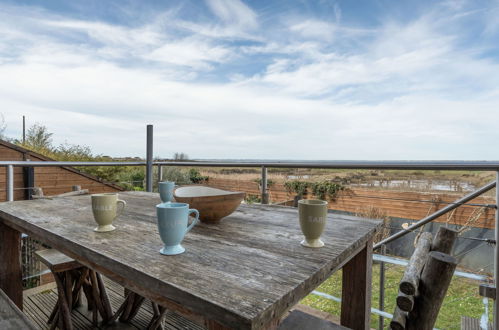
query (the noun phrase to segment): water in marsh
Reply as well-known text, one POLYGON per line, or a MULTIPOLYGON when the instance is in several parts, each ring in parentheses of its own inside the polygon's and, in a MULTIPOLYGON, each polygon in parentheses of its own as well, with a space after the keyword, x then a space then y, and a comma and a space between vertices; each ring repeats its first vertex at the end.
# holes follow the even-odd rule
POLYGON ((350 183, 350 186, 365 187, 374 187, 396 189, 405 189, 429 191, 448 191, 459 192, 476 190, 477 188, 474 184, 467 182, 452 180, 438 180, 416 179, 411 180, 371 180, 367 182, 350 183))

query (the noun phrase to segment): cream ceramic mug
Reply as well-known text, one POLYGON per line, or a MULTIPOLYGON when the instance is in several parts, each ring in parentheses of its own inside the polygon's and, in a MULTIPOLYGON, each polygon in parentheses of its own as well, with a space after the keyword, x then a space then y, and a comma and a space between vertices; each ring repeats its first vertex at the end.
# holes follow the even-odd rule
POLYGON ((113 220, 122 213, 125 207, 126 203, 125 201, 118 199, 118 194, 114 193, 104 193, 100 194, 95 194, 91 195, 92 209, 94 218, 98 225, 94 230, 98 232, 106 232, 114 230, 115 228, 112 224, 113 220), (118 205, 121 207, 118 210, 118 205))
POLYGON ((304 246, 314 248, 318 248, 324 246, 324 244, 320 238, 320 237, 324 230, 327 217, 327 201, 319 200, 299 200, 298 203, 300 226, 305 238, 301 243, 304 246))

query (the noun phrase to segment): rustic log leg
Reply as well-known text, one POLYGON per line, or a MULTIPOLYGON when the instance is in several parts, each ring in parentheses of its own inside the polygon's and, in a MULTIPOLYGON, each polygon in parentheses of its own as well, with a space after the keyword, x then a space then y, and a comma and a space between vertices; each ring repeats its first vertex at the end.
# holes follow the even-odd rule
POLYGON ((71 330, 72 328, 71 316, 70 311, 66 297, 67 297, 65 290, 65 286, 62 275, 63 274, 53 273, 54 279, 55 279, 58 290, 59 320, 58 324, 60 329, 66 329, 71 330))
POLYGON ((77 279, 74 286, 72 299, 73 297, 73 308, 74 308, 81 305, 81 290, 85 280, 86 277, 87 279, 89 269, 88 268, 84 268, 80 271, 75 272, 79 275, 75 276, 77 279))
POLYGON ((97 279, 96 272, 92 270, 90 270, 90 276, 92 287, 92 292, 93 302, 97 308, 96 307, 97 310, 103 318, 105 317, 106 313, 103 306, 98 289, 99 289, 97 279))
POLYGON ((58 307, 57 302, 53 309, 49 317, 48 322, 49 324, 53 322, 58 310, 58 307))
POLYGON ((73 304, 72 294, 73 284, 73 280, 70 272, 69 271, 65 271, 67 272, 64 272, 65 280, 64 284, 65 286, 65 290, 67 302, 70 312, 71 312, 73 304))
POLYGON ((135 300, 137 295, 133 292, 129 292, 126 299, 124 303, 125 307, 124 310, 119 319, 122 322, 128 322, 130 313, 131 313, 133 306, 135 300))
POLYGON ((355 256, 343 267, 342 284, 341 322, 341 325, 357 330, 369 329, 370 320, 372 268, 372 240, 370 240, 362 250, 355 256))
POLYGON ((2 220, 0 218, 0 287, 6 294, 16 305, 21 311, 23 307, 22 269, 20 260, 21 250, 21 233, 3 224, 2 220))
POLYGON ((105 313, 106 314, 102 316, 103 318, 104 323, 105 323, 111 319, 113 315, 112 310, 112 308, 108 297, 104 283, 100 274, 96 272, 96 276, 98 284, 100 296, 100 299, 102 303, 105 313))
POLYGON ((122 313, 123 311, 126 306, 125 301, 118 309, 112 317, 108 322, 108 323, 112 323, 115 322, 122 313))
POLYGON ((95 304, 94 306, 91 289, 91 284, 89 283, 87 278, 85 278, 82 284, 82 287, 87 300, 87 309, 90 311, 92 311, 96 309, 95 304))
POLYGON ((146 329, 151 330, 155 330, 161 327, 162 327, 162 322, 166 313, 167 309, 161 306, 159 306, 159 313, 158 315, 153 317, 150 322, 146 329))
POLYGON ((139 295, 136 297, 133 307, 129 315, 128 319, 131 320, 136 316, 142 305, 145 298, 139 295))
POLYGON ((51 325, 50 330, 54 330, 57 326, 59 322, 58 319, 59 319, 58 316, 59 316, 58 311, 58 307, 56 304, 57 310, 57 311, 54 317, 53 321, 51 325))

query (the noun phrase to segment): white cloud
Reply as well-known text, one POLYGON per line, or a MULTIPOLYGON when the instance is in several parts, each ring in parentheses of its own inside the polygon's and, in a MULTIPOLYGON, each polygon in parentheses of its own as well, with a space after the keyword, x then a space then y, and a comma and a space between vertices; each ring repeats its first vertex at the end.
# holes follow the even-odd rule
POLYGON ((130 26, 72 18, 27 8, 10 8, 8 16, 0 14, 0 110, 5 115, 10 135, 19 135, 18 123, 22 114, 27 115, 28 123, 41 122, 54 132, 56 143, 67 142, 90 145, 95 152, 113 155, 144 155, 145 124, 155 124, 155 154, 166 158, 178 150, 199 158, 372 159, 471 159, 491 159, 499 156, 491 152, 487 142, 498 140, 499 132, 493 125, 498 119, 499 89, 499 65, 496 57, 480 56, 484 45, 462 47, 462 26, 455 12, 468 9, 458 5, 453 11, 426 14, 407 21, 394 17, 375 27, 350 26, 340 9, 336 10, 335 23, 305 13, 301 17, 276 14, 275 23, 261 27, 258 14, 243 2, 208 1, 209 7, 222 23, 211 21, 187 21, 167 12, 151 18, 147 24, 130 26))
POLYGON ((239 0, 206 0, 207 4, 211 11, 220 19, 225 23, 229 25, 237 26, 243 29, 255 29, 258 25, 257 14, 249 7, 239 0))

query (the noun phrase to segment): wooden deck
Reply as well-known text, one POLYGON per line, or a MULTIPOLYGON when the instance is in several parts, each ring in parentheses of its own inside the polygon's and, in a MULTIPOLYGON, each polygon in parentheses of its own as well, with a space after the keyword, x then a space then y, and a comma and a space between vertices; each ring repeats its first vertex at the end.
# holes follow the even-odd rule
MULTIPOLYGON (((41 287, 25 291, 24 294, 24 312, 37 328, 46 330, 50 328, 47 324, 48 318, 57 300, 57 290, 53 283, 41 287)), ((73 311, 72 316, 73 325, 75 330, 86 329, 128 329, 132 330, 145 328, 151 319, 152 315, 152 311, 150 302, 146 301, 137 315, 131 323, 123 323, 117 322, 112 325, 104 327, 93 327, 91 320, 92 316, 86 309, 86 304, 79 308, 73 311)), ((174 330, 185 329, 200 330, 204 328, 186 319, 172 311, 167 311, 164 323, 164 329, 174 330)), ((105 278, 104 279, 105 283, 113 311, 116 311, 124 300, 124 292, 123 287, 105 278)))

